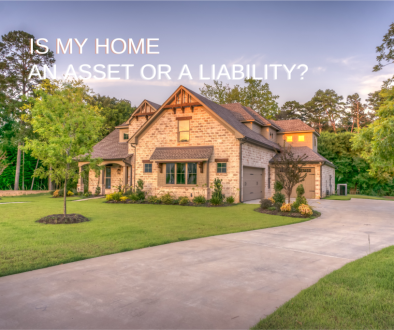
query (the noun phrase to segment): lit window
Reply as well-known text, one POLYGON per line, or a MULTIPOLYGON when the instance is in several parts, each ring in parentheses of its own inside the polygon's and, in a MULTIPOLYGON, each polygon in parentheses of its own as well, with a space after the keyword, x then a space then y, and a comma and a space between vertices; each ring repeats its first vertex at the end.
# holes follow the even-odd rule
POLYGON ((298 136, 298 140, 299 142, 303 142, 304 140, 304 135, 300 135, 302 136, 298 136))
POLYGON ((126 140, 128 140, 129 136, 129 134, 128 133, 124 133, 123 135, 123 139, 126 140))
POLYGON ((178 141, 181 142, 187 142, 189 141, 189 137, 190 121, 188 120, 179 120, 178 123, 178 141))
POLYGON ((217 163, 217 173, 227 173, 227 166, 226 168, 227 163, 217 163))
POLYGON ((145 164, 144 165, 144 172, 147 173, 152 173, 152 165, 151 163, 147 163, 145 164))
POLYGON ((287 136, 286 139, 287 142, 292 142, 293 141, 292 136, 287 136))
POLYGON ((270 138, 271 140, 274 139, 274 135, 271 131, 270 133, 270 138))

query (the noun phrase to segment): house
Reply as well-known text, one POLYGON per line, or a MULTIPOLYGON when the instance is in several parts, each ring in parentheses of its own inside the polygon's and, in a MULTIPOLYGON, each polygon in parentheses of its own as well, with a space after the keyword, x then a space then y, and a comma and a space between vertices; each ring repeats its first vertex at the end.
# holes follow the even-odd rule
MULTIPOLYGON (((118 186, 129 185, 135 187, 137 180, 142 179, 147 194, 160 195, 169 191, 176 196, 187 196, 191 198, 202 193, 209 199, 212 192, 211 187, 215 178, 222 179, 223 191, 226 196, 233 195, 237 202, 272 197, 275 178, 275 171, 271 164, 273 159, 279 154, 283 144, 290 145, 296 154, 306 155, 304 170, 308 175, 303 183, 307 198, 321 198, 334 192, 335 165, 317 153, 317 142, 318 132, 300 120, 283 120, 277 121, 266 119, 251 109, 236 103, 219 105, 181 85, 162 105, 146 100, 142 102, 128 120, 119 126, 93 148, 92 158, 102 158, 104 168, 97 178, 92 170, 89 176, 89 191, 94 192, 98 184, 104 194, 116 191, 118 186)), ((77 188, 83 192, 83 184, 81 179, 77 188)), ((80 170, 87 162, 79 162, 80 170)))

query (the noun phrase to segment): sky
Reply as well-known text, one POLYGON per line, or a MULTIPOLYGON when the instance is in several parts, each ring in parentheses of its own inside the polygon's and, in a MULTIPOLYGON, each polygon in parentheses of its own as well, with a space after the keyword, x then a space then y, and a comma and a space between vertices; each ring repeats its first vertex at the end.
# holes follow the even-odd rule
MULTIPOLYGON (((308 65, 308 71, 301 76, 302 69, 292 71, 292 77, 289 81, 283 67, 278 69, 278 77, 274 81, 273 68, 269 67, 267 83, 274 94, 279 95, 278 104, 293 100, 303 103, 311 99, 318 89, 333 89, 345 98, 349 95, 357 92, 364 100, 369 93, 379 89, 382 82, 394 75, 394 66, 388 66, 378 72, 372 72, 372 68, 376 63, 376 46, 380 45, 384 35, 394 21, 394 2, 323 2, 319 1, 297 2, 164 2, 107 2, 101 1, 73 2, 0 2, 0 34, 3 35, 13 30, 23 30, 39 38, 47 38, 49 49, 56 50, 56 39, 60 38, 64 44, 68 38, 76 38, 80 41, 88 38, 82 54, 78 54, 76 44, 73 45, 73 54, 55 54, 58 78, 66 72, 68 65, 72 64, 76 70, 82 64, 96 65, 123 64, 134 64, 128 80, 122 71, 117 75, 123 79, 116 80, 102 79, 86 79, 86 83, 97 93, 131 101, 132 105, 138 105, 145 99, 162 104, 180 84, 198 92, 204 83, 212 84, 212 80, 199 80, 199 65, 203 64, 205 77, 210 73, 211 65, 216 65, 216 75, 223 64, 230 70, 232 64, 255 65, 256 75, 262 77, 265 64, 284 64, 289 68, 303 64, 308 65), (107 37, 111 40, 118 38, 127 40, 131 38, 136 42, 141 38, 158 38, 158 48, 151 50, 160 51, 159 55, 135 54, 105 54, 102 50, 98 55, 93 51, 96 37, 103 43, 107 37), (146 64, 155 65, 166 64, 171 66, 171 80, 163 79, 142 80, 139 69, 146 64), (193 80, 187 77, 177 80, 183 64, 188 64, 193 80)), ((243 80, 229 80, 224 75, 219 79, 230 86, 237 84, 243 85, 243 80)))

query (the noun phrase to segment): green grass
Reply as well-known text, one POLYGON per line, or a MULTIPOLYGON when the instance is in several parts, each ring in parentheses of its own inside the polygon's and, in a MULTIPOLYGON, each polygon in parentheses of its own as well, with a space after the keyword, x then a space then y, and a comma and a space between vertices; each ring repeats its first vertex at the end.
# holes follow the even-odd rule
POLYGON ((331 195, 323 199, 334 200, 349 200, 353 198, 364 199, 383 200, 391 200, 383 197, 372 196, 362 195, 353 195, 351 194, 346 196, 331 195))
POLYGON ((259 322, 253 329, 394 329, 394 246, 392 246, 350 263, 319 280, 316 284, 303 291, 279 308, 275 312, 259 322))
MULTIPOLYGON (((68 209, 68 213, 78 213, 88 217, 91 221, 79 224, 51 225, 40 224, 35 221, 47 215, 62 213, 63 199, 59 198, 55 199, 46 194, 32 196, 4 197, 0 202, 6 202, 29 201, 29 203, 0 205, 0 276, 7 275, 64 263, 152 246, 196 238, 251 230, 285 225, 309 220, 269 215, 255 212, 256 205, 244 204, 228 207, 215 208, 133 204, 106 204, 103 199, 98 199, 81 202, 68 202, 68 209)), ((68 201, 78 199, 78 197, 70 197, 68 201)))

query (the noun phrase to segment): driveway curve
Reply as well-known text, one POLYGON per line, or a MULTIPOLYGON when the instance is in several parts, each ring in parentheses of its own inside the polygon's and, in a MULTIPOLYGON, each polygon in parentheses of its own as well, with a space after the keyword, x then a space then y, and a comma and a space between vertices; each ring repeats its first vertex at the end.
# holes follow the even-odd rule
POLYGON ((307 222, 286 226, 204 238, 148 248, 91 259, 0 278, 0 328, 15 329, 71 329, 232 329, 249 328, 302 290, 315 283, 318 279, 349 262, 394 243, 394 202, 374 200, 353 199, 349 201, 322 200, 312 202, 323 213, 320 218, 307 222))

